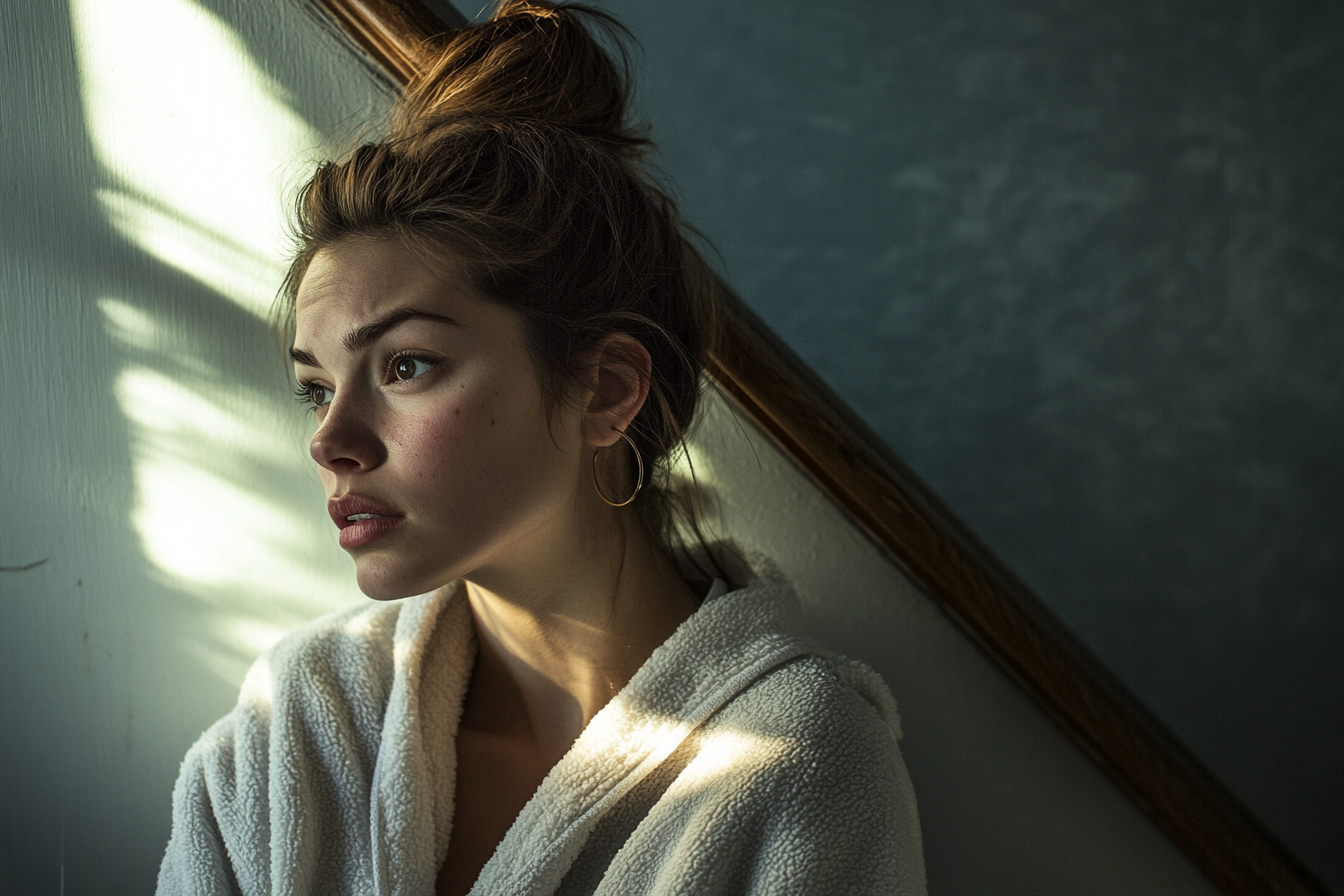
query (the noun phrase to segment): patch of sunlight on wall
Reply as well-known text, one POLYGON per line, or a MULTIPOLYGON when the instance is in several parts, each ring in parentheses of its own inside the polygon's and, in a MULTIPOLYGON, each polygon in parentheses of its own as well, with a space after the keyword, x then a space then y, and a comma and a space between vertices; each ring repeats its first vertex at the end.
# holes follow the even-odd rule
POLYGON ((322 153, 320 134, 291 108, 284 89, 263 72, 232 28, 192 0, 142 0, 132 5, 104 0, 70 0, 69 8, 79 67, 83 114, 102 175, 97 197, 111 227, 151 257, 196 279, 221 301, 238 305, 251 323, 216 330, 188 304, 167 315, 127 295, 99 299, 106 334, 124 351, 113 391, 128 425, 134 494, 129 520, 139 538, 150 577, 190 601, 191 628, 199 633, 182 649, 229 684, 236 684, 254 658, 290 628, 318 614, 362 599, 321 504, 321 492, 299 436, 296 413, 277 374, 274 393, 243 385, 243 378, 207 359, 232 358, 247 364, 285 270, 287 200, 322 153))
MULTIPOLYGON (((744 419, 736 419, 732 403, 711 380, 701 399, 697 413, 699 418, 684 442, 681 450, 675 450, 668 460, 669 487, 692 504, 702 535, 711 540, 728 537, 728 530, 724 528, 720 496, 721 472, 716 468, 715 457, 723 451, 721 440, 741 440, 736 447, 754 449, 744 427, 744 419)), ((696 544, 696 533, 680 518, 676 522, 679 536, 687 546, 696 544)))
POLYGON ((130 518, 142 539, 146 556, 161 569, 181 580, 210 586, 239 587, 254 593, 282 596, 312 582, 306 566, 295 562, 312 537, 304 520, 283 505, 237 485, 231 470, 211 470, 200 449, 204 444, 230 460, 284 449, 280 445, 266 446, 268 438, 263 428, 158 372, 130 366, 118 376, 114 392, 125 416, 136 425, 133 447, 135 502, 130 518))
POLYGON ((322 512, 304 513, 295 508, 319 508, 321 494, 301 449, 292 403, 230 382, 200 358, 190 337, 124 300, 105 298, 98 301, 107 334, 138 360, 124 366, 114 382, 114 395, 129 426, 134 498, 129 518, 158 579, 173 590, 195 599, 200 637, 183 648, 222 679, 235 684, 251 661, 297 623, 358 598, 349 565, 335 545, 335 533, 322 512), (293 483, 278 489, 265 483, 293 483))
POLYGON ((131 6, 106 0, 71 0, 70 9, 80 69, 81 91, 89 133, 109 184, 97 193, 110 221, 123 235, 155 257, 197 279, 254 314, 266 315, 284 271, 286 196, 290 196, 317 155, 321 137, 288 106, 283 89, 258 68, 229 26, 190 0, 139 0, 131 6))

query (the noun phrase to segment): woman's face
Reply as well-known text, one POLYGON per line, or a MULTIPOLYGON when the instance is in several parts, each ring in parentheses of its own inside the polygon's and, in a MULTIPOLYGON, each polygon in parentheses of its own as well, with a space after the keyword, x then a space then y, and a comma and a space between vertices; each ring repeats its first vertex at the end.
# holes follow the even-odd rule
POLYGON ((301 390, 312 400, 318 425, 311 444, 342 544, 354 557, 360 589, 373 598, 390 599, 421 593, 481 569, 522 562, 554 549, 556 535, 572 525, 586 456, 580 412, 561 409, 550 425, 518 315, 478 297, 463 277, 431 269, 397 242, 358 238, 316 254, 298 290, 293 358, 301 390))

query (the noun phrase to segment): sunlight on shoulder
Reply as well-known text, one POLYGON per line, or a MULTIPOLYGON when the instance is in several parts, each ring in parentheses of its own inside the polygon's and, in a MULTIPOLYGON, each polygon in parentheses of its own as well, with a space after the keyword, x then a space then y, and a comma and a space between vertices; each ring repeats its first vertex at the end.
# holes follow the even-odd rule
POLYGON ((726 729, 716 729, 706 733, 701 740, 694 759, 689 763, 679 779, 678 786, 682 788, 702 787, 740 767, 760 768, 784 755, 791 746, 788 740, 726 729))
POLYGON ((245 677, 240 694, 240 701, 252 702, 261 707, 270 707, 273 701, 274 685, 274 676, 267 660, 264 656, 254 664, 245 677))

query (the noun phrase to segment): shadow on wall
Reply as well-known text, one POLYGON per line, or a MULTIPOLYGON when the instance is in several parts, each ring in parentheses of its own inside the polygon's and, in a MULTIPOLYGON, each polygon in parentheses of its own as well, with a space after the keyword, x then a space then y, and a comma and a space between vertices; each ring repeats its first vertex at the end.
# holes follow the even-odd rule
POLYGON ((299 409, 287 399, 283 354, 264 319, 284 272, 286 200, 323 150, 324 135, 387 105, 388 94, 294 2, 219 16, 189 0, 148 0, 130 9, 91 0, 72 0, 67 10, 48 4, 7 4, 0 14, 8 70, 3 98, 5 199, 0 209, 0 373, 4 373, 2 506, 10 510, 0 537, 0 566, 31 568, 0 574, 0 699, 10 723, 0 745, 0 893, 149 893, 168 832, 171 784, 188 744, 231 705, 248 664, 281 634, 309 617, 363 599, 331 534, 299 409), (282 55, 295 72, 309 71, 303 117, 291 107, 291 90, 262 67, 282 55), (232 22, 263 24, 273 43, 251 53, 232 22))

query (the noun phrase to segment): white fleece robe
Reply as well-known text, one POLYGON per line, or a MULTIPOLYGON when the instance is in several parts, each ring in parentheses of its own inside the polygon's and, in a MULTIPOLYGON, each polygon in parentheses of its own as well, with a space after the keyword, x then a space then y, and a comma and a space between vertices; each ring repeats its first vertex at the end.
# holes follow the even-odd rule
MULTIPOLYGON (((471 894, 919 894, 926 890, 914 791, 895 742, 900 735, 895 703, 879 676, 860 664, 824 653, 795 633, 799 602, 788 585, 774 575, 705 602, 592 721, 535 793, 484 868, 471 894)), ((261 657, 249 672, 236 708, 204 733, 185 758, 173 795, 173 832, 159 874, 158 894, 238 894, 431 896, 453 824, 456 730, 476 651, 466 590, 452 584, 430 595, 333 614, 294 632, 261 657)))

